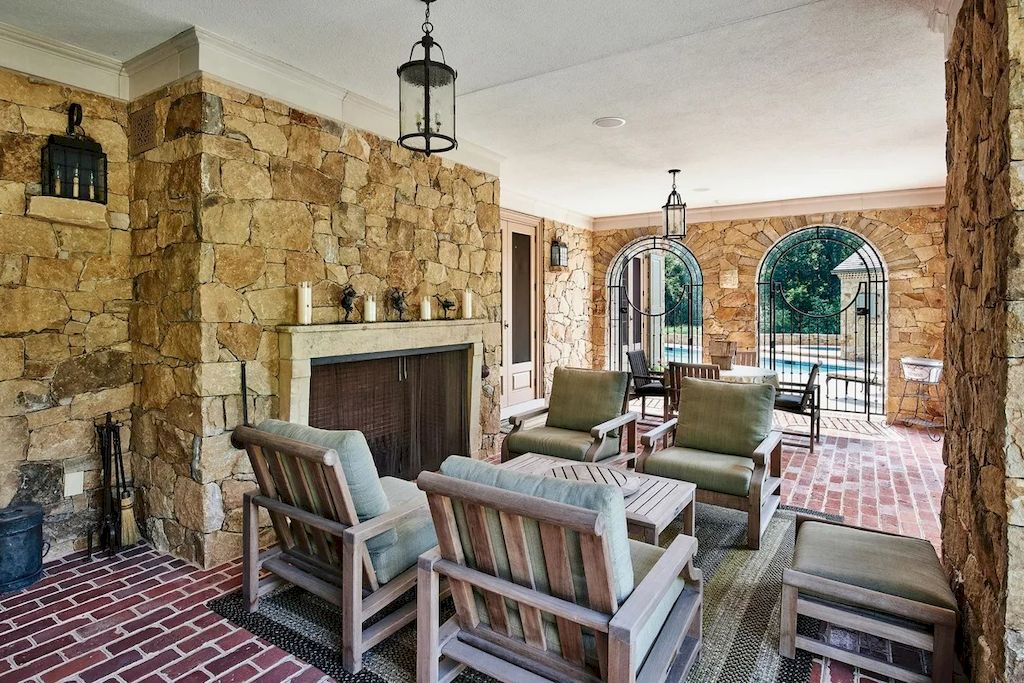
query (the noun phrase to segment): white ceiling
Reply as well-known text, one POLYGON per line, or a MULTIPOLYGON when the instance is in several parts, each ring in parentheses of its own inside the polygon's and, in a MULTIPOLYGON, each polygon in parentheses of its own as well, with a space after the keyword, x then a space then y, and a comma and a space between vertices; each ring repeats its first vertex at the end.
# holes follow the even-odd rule
MULTIPOLYGON (((502 177, 504 189, 591 216, 650 211, 662 204, 668 189, 667 167, 683 168, 680 186, 684 199, 696 207, 938 186, 945 182, 943 36, 927 28, 934 0, 747 0, 440 0, 432 7, 435 35, 458 74, 459 136, 503 155, 502 177), (600 116, 623 116, 629 123, 620 129, 597 129, 590 122, 600 116)), ((43 0, 0 0, 1 21, 121 60, 131 58, 194 24, 397 109, 397 65, 406 59, 422 19, 422 3, 412 0, 43 0)))

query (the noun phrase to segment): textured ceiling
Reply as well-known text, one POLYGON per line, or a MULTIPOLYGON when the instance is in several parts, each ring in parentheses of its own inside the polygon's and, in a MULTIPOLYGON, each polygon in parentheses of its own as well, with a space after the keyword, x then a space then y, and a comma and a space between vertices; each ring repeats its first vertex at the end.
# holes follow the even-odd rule
MULTIPOLYGON (((459 75, 459 135, 504 155, 503 188, 593 216, 652 210, 663 202, 668 189, 667 167, 683 168, 680 190, 692 207, 935 186, 945 183, 943 37, 927 28, 932 0, 627 0, 439 0, 432 9, 436 36, 459 75), (627 126, 609 130, 590 125, 599 116, 625 116, 627 126)), ((418 36, 423 6, 414 0, 174 0, 0 0, 2 21, 122 60, 135 56, 194 24, 393 107, 397 108, 397 68, 418 36)))

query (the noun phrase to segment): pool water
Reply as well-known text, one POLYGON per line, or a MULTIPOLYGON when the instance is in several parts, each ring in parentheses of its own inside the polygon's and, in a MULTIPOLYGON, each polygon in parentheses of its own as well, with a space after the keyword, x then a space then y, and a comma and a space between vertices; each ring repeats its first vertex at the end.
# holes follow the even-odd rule
MULTIPOLYGON (((697 348, 693 349, 688 357, 688 349, 684 346, 666 345, 664 351, 664 361, 681 362, 700 362, 701 350, 697 348)), ((805 374, 809 372, 814 362, 799 360, 787 358, 776 358, 776 370, 781 373, 790 374, 805 374)), ((848 373, 853 374, 863 371, 863 366, 858 364, 851 364, 833 360, 821 364, 820 373, 848 373)), ((806 347, 810 349, 827 350, 833 350, 838 347, 824 346, 820 347, 806 347)))

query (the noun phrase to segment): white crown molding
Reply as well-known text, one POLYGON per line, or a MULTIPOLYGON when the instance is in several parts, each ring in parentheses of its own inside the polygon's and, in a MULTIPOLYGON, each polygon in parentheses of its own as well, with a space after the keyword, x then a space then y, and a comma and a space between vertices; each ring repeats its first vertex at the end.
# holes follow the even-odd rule
POLYGON ((129 87, 127 75, 123 71, 120 61, 68 44, 50 39, 7 24, 0 23, 0 66, 13 70, 86 90, 117 99, 129 99, 129 87))
MULTIPOLYGON (((935 187, 859 194, 838 195, 736 205, 704 207, 689 209, 687 213, 687 222, 692 223, 767 218, 772 217, 793 216, 842 211, 856 211, 945 205, 945 187, 935 187)), ((594 230, 608 230, 657 227, 662 225, 662 212, 656 212, 598 217, 593 220, 594 230)))
MULTIPOLYGON (((129 77, 131 98, 137 98, 170 83, 198 72, 205 73, 242 88, 306 111, 350 124, 393 140, 398 138, 397 111, 281 61, 258 53, 244 46, 198 27, 193 27, 126 62, 125 69, 129 77)), ((461 140, 458 150, 444 154, 446 158, 494 175, 499 175, 502 157, 490 150, 461 140)))
POLYGON ((929 16, 929 26, 932 31, 943 34, 944 38, 944 50, 947 57, 958 14, 963 4, 963 0, 933 0, 933 8, 929 16))
POLYGON ((536 217, 548 219, 587 229, 593 229, 593 218, 584 214, 553 204, 539 200, 503 187, 500 190, 500 204, 501 208, 510 210, 536 217))

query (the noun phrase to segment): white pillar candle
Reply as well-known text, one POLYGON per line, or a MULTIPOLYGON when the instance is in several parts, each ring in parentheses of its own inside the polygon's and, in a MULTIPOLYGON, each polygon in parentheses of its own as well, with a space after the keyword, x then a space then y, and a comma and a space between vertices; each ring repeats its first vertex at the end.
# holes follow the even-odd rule
POLYGON ((431 320, 431 302, 429 297, 425 296, 421 299, 421 320, 431 320))
POLYGON ((364 302, 363 321, 369 323, 376 322, 376 316, 377 314, 375 297, 371 296, 367 296, 364 302))
POLYGON ((312 323, 312 294, 311 285, 307 282, 301 282, 297 289, 297 323, 301 325, 307 325, 312 323))
POLYGON ((462 315, 463 319, 469 319, 473 318, 473 300, 472 291, 467 289, 463 293, 463 298, 462 315))

